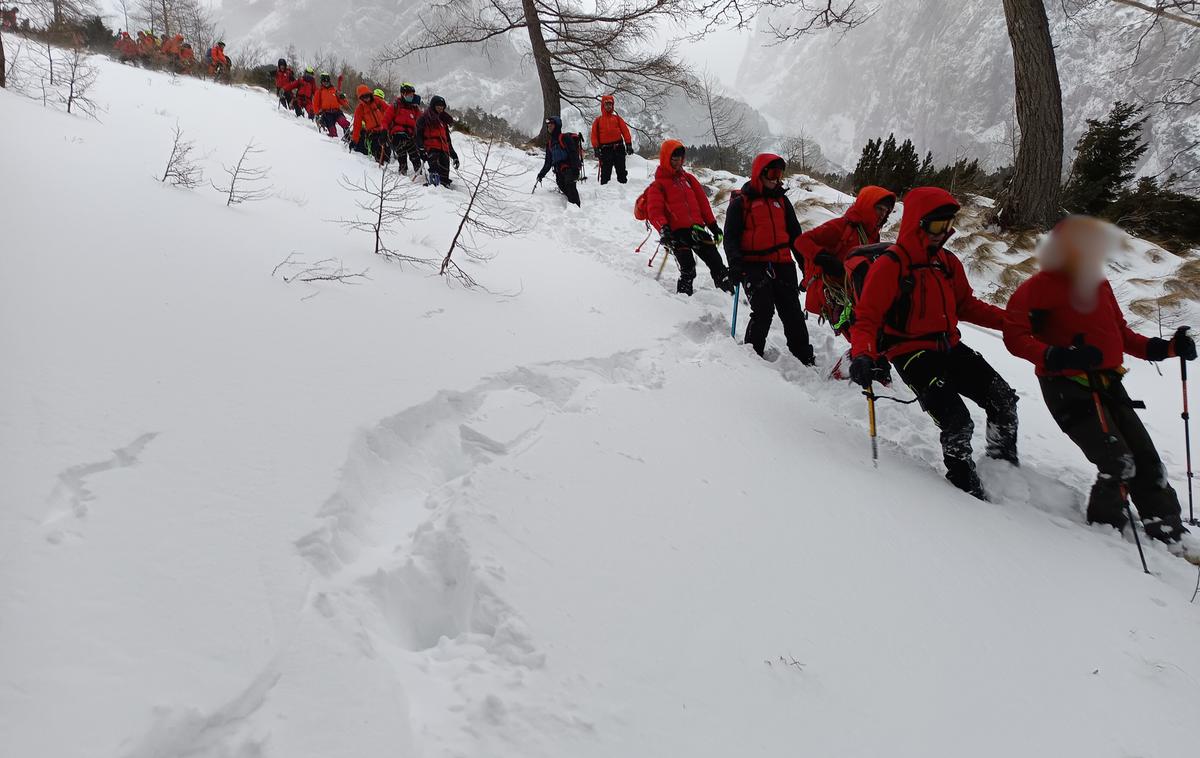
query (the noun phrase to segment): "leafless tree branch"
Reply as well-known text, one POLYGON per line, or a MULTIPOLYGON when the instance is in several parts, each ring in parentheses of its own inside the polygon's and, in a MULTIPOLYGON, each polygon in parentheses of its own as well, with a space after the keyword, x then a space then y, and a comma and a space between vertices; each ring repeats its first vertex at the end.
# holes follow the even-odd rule
POLYGON ((227 196, 227 207, 245 202, 256 201, 269 197, 273 189, 272 185, 268 184, 268 168, 264 166, 253 166, 250 162, 256 156, 262 153, 263 149, 256 147, 252 138, 248 143, 234 167, 223 166, 223 170, 230 177, 228 187, 222 187, 212 184, 213 188, 227 196))

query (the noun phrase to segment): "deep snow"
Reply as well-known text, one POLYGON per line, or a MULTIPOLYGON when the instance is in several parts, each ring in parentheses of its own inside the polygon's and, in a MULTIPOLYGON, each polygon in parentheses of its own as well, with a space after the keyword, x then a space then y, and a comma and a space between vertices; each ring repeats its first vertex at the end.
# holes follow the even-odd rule
MULTIPOLYGON (((934 426, 915 408, 880 403, 881 465, 871 469, 861 396, 786 357, 769 364, 728 338, 729 301, 702 274, 696 298, 678 297, 632 250, 644 233, 628 211, 650 168, 635 158, 628 187, 584 185, 582 211, 547 189, 512 199, 539 215, 532 233, 491 244, 496 259, 468 269, 497 294, 462 290, 422 271, 373 259, 367 242, 329 221, 355 212, 337 178, 360 175, 370 164, 280 111, 264 92, 172 78, 103 62, 99 84, 103 123, 78 119, 0 91, 0 115, 23 130, 3 145, 0 370, 0 741, 5 755, 86 756, 722 756, 1192 756, 1198 750, 1193 707, 1200 680, 1200 606, 1189 604, 1195 571, 1157 546, 1148 551, 1154 577, 1142 576, 1132 544, 1082 524, 1081 501, 1092 474, 1043 409, 1029 365, 1004 353, 998 335, 967 326, 966 337, 1020 390, 1022 472, 985 468, 997 504, 977 503, 942 481, 934 426), (176 122, 197 142, 213 180, 253 136, 279 196, 230 209, 211 188, 183 192, 157 183, 176 122), (360 286, 286 284, 269 274, 293 250, 310 260, 335 256, 373 276, 360 286)), ((1177 368, 1133 362, 1130 390, 1150 403, 1146 419, 1184 498, 1177 368)), ((422 215, 396 240, 405 252, 433 257, 447 245, 459 191, 421 190, 422 215)), ((809 322, 823 369, 841 348, 823 326, 809 322)), ((529 168, 528 187, 541 159, 507 150, 529 168)))

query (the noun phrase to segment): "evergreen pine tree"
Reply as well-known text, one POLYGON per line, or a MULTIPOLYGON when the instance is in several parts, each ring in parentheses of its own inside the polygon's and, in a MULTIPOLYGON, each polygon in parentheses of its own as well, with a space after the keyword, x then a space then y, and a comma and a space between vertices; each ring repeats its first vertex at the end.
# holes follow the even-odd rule
POLYGON ((1117 101, 1105 120, 1087 119, 1088 128, 1075 147, 1076 158, 1064 191, 1064 205, 1072 212, 1098 214, 1115 201, 1120 193, 1134 177, 1134 167, 1149 146, 1140 142, 1141 130, 1146 118, 1137 118, 1143 109, 1139 106, 1117 101))
POLYGON ((877 183, 881 156, 881 140, 875 139, 867 142, 863 149, 859 160, 853 173, 853 187, 856 192, 865 186, 877 183))
POLYGON ((917 178, 920 168, 919 159, 911 140, 906 139, 896 151, 893 169, 893 185, 883 185, 888 189, 900 196, 916 185, 917 178))

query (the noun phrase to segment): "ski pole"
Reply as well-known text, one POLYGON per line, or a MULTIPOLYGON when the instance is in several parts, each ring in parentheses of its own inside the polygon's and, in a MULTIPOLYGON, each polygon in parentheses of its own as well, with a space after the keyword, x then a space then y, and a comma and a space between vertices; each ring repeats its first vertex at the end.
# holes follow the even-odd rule
POLYGON ((735 291, 733 294, 733 306, 731 324, 731 329, 730 333, 732 338, 736 339, 736 335, 738 307, 740 298, 740 282, 735 285, 735 291))
POLYGON ((1184 423, 1185 435, 1186 471, 1188 490, 1189 514, 1189 524, 1196 526, 1197 522, 1194 514, 1193 493, 1193 475, 1190 440, 1190 421, 1187 385, 1187 363, 1184 358, 1180 357, 1182 396, 1182 410, 1181 417, 1184 423))
MULTIPOLYGON (((1127 488, 1124 482, 1120 482, 1119 489, 1131 528, 1143 568, 1145 574, 1150 574, 1140 540, 1137 524, 1134 520, 1127 488)), ((1109 435, 1109 426, 1105 414, 1099 390, 1098 375, 1093 371, 1088 371, 1087 376, 1092 392, 1093 399, 1101 429, 1103 434, 1109 435)))
POLYGON ((867 397, 868 407, 869 434, 870 438, 873 464, 874 468, 878 468, 878 452, 876 420, 875 403, 876 398, 873 389, 873 383, 862 393, 867 397))

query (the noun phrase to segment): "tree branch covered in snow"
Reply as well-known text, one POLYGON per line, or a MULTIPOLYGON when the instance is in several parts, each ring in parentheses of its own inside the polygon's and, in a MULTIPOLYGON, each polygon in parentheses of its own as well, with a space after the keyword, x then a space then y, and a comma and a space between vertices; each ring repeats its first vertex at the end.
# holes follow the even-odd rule
POLYGON ((398 223, 416 218, 417 207, 415 202, 417 190, 408 178, 394 170, 389 163, 381 164, 378 174, 373 177, 364 173, 362 180, 357 182, 342 176, 340 186, 357 194, 356 205, 364 214, 353 219, 339 219, 338 223, 352 230, 370 234, 373 239, 373 253, 392 261, 422 265, 433 265, 433 261, 400 253, 388 246, 386 239, 398 223))
POLYGON ((478 167, 474 175, 464 172, 470 187, 468 199, 462 207, 460 220, 439 270, 440 275, 449 275, 468 288, 479 284, 451 258, 457 248, 471 258, 487 261, 491 256, 483 252, 478 243, 478 236, 497 238, 521 234, 528 230, 527 216, 521 213, 507 199, 519 191, 509 182, 525 175, 524 169, 502 157, 494 160, 492 140, 481 145, 474 142, 472 148, 478 167))
POLYGON ((271 271, 272 278, 278 274, 285 283, 296 281, 305 282, 328 281, 353 285, 362 280, 369 280, 368 269, 360 271, 348 271, 340 259, 329 258, 310 263, 305 261, 296 259, 297 253, 292 252, 271 271))
POLYGON ((160 182, 191 189, 200 185, 203 180, 202 169, 191 159, 191 153, 195 146, 193 141, 184 139, 181 128, 176 124, 173 134, 173 145, 160 182))
POLYGON ((261 148, 256 147, 252 138, 248 143, 235 166, 231 168, 223 165, 223 169, 230 177, 228 187, 222 187, 212 184, 215 190, 227 195, 227 207, 245 202, 261 200, 271 195, 273 187, 267 183, 268 168, 249 165, 249 160, 263 152, 261 148))

